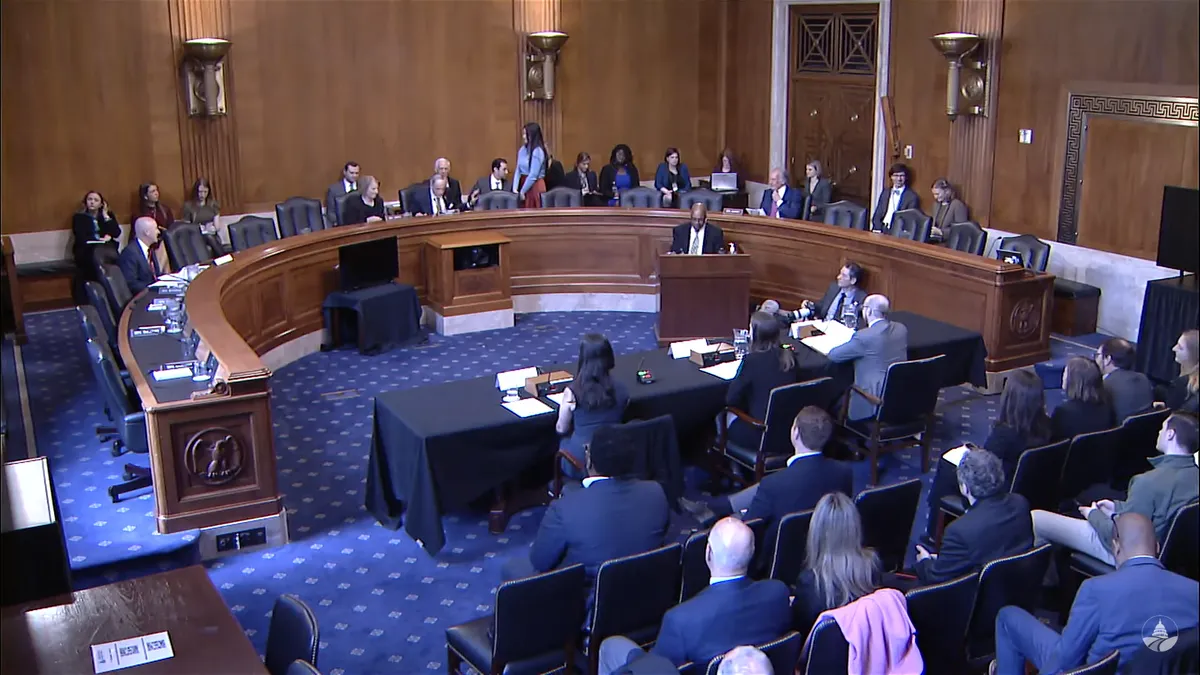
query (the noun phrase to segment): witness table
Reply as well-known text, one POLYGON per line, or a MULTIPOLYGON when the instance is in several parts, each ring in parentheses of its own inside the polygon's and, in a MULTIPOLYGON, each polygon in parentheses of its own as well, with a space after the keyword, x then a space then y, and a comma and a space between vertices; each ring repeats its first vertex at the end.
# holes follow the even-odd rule
POLYGON ((1175 378, 1179 373, 1172 349, 1183 331, 1200 327, 1200 293, 1197 288, 1197 275, 1186 275, 1182 280, 1174 277, 1147 282, 1141 316, 1137 348, 1137 370, 1160 382, 1166 382, 1175 378))
POLYGON ((89 674, 94 672, 90 646, 167 631, 174 657, 119 671, 142 675, 196 673, 247 674, 268 672, 202 566, 194 566, 59 596, 31 606, 13 606, 2 609, 2 633, 4 649, 0 653, 0 672, 27 675, 89 674))
MULTIPOLYGON (((522 419, 501 406, 502 393, 494 387, 494 376, 382 394, 375 399, 374 425, 368 470, 366 506, 381 524, 395 530, 401 526, 431 554, 435 554, 446 544, 440 518, 444 512, 459 509, 510 480, 537 461, 549 462, 558 445, 553 412, 522 419)), ((670 413, 681 436, 703 426, 710 426, 723 405, 729 382, 700 371, 698 367, 686 359, 672 360, 665 349, 617 357, 613 377, 627 387, 631 398, 626 417, 645 419, 670 413), (639 363, 652 371, 656 382, 646 385, 635 382, 639 363)), ((941 354, 948 356, 941 385, 951 386, 966 382, 983 386, 985 349, 980 334, 905 312, 894 312, 891 317, 909 328, 909 357, 915 359, 941 354)), ((800 381, 830 374, 845 388, 853 379, 852 364, 836 365, 803 344, 796 345, 800 381)), ((574 371, 574 363, 552 365, 552 369, 574 371)))

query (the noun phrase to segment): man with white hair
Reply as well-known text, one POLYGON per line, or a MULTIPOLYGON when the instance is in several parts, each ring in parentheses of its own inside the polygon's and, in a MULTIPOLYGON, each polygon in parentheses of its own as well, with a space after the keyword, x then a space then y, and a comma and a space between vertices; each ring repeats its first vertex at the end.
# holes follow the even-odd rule
POLYGON ((739 646, 727 653, 719 665, 717 675, 774 675, 772 663, 763 652, 752 646, 739 646))
POLYGON ((760 207, 764 215, 774 218, 800 219, 801 215, 803 202, 803 196, 800 190, 790 186, 788 173, 781 168, 775 167, 769 173, 768 190, 764 191, 760 207))
POLYGON ((133 227, 134 239, 126 245, 119 257, 119 265, 130 291, 135 295, 144 290, 160 276, 171 271, 166 249, 161 244, 158 226, 155 220, 149 217, 141 217, 135 220, 133 227))
MULTIPOLYGON (((771 579, 755 582, 748 578, 747 573, 754 556, 754 535, 752 530, 739 519, 730 517, 721 520, 710 530, 705 558, 711 575, 709 587, 670 610, 664 615, 652 654, 668 658, 676 667, 687 662, 704 663, 738 645, 766 643, 788 632, 791 624, 789 590, 781 581, 771 579)), ((599 658, 601 675, 610 675, 646 656, 636 643, 622 636, 613 636, 602 642, 599 658)))
POLYGON ((456 179, 450 176, 451 166, 451 162, 447 158, 439 157, 434 164, 434 173, 429 182, 434 178, 440 177, 446 181, 445 200, 449 209, 458 210, 464 210, 465 202, 462 194, 460 182, 456 179))
MULTIPOLYGON (((886 296, 875 294, 867 297, 863 302, 862 312, 866 327, 856 332, 849 341, 831 350, 827 358, 836 363, 854 361, 855 376, 854 381, 856 387, 876 397, 881 396, 888 366, 907 359, 908 335, 906 326, 889 320, 890 302, 886 296)), ((876 409, 875 405, 861 395, 851 390, 849 417, 852 421, 872 417, 876 409)))
POLYGON ((427 215, 436 216, 451 212, 457 208, 447 197, 448 183, 445 178, 435 175, 429 182, 429 189, 425 191, 417 191, 414 195, 413 204, 408 205, 410 213, 415 216, 420 215, 427 215))

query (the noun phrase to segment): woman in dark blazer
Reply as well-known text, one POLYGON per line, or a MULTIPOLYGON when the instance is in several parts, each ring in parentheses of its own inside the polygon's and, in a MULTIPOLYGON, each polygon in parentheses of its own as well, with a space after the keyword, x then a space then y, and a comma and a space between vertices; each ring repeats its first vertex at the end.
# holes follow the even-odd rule
POLYGON ((654 186, 660 193, 663 208, 674 207, 678 205, 679 194, 691 190, 691 181, 688 168, 681 160, 681 156, 677 148, 670 147, 665 150, 664 160, 657 168, 655 176, 654 186))
POLYGON ((931 215, 932 225, 936 230, 935 234, 943 236, 950 225, 969 221, 968 210, 964 203, 957 198, 953 186, 944 178, 939 178, 932 184, 932 191, 934 198, 933 211, 931 215))
POLYGON ((1067 399, 1055 409, 1051 416, 1051 442, 1073 438, 1080 434, 1101 431, 1111 428, 1116 424, 1114 413, 1103 386, 1103 376, 1093 360, 1074 355, 1067 361, 1064 371, 1062 386, 1067 399))
POLYGON ((93 281, 98 279, 95 263, 95 250, 99 247, 110 248, 115 258, 118 246, 117 242, 120 235, 120 227, 102 194, 96 191, 89 191, 81 201, 80 210, 73 215, 72 222, 73 242, 72 246, 73 256, 78 273, 79 286, 77 290, 82 290, 82 282, 93 281))
POLYGON ((802 196, 808 200, 808 213, 801 216, 807 220, 817 220, 823 216, 823 208, 832 201, 832 186, 830 181, 823 176, 823 168, 819 160, 812 160, 806 165, 805 172, 806 176, 802 188, 802 196))
POLYGON ((385 217, 383 199, 379 197, 379 182, 372 176, 362 176, 358 182, 359 189, 347 195, 343 212, 343 224, 347 225, 378 222, 383 221, 385 217))
POLYGON ((737 188, 740 193, 745 190, 745 177, 739 172, 735 154, 731 148, 726 147, 721 153, 716 164, 713 169, 712 173, 733 173, 737 175, 737 188))
POLYGON ((599 184, 600 192, 608 201, 608 205, 614 206, 618 205, 620 192, 640 185, 640 175, 634 162, 632 152, 627 144, 619 144, 614 147, 610 156, 610 163, 603 168, 599 177, 599 184))
MULTIPOLYGON (((797 372, 793 353, 781 347, 781 323, 773 316, 765 312, 756 312, 751 316, 749 353, 743 358, 737 374, 727 391, 726 405, 740 410, 759 420, 765 420, 771 391, 775 388, 796 382, 797 372)), ((728 441, 743 447, 758 449, 762 431, 734 417, 728 420, 728 441)))
POLYGON ((584 206, 604 206, 607 200, 600 194, 596 172, 590 170, 590 154, 586 152, 579 152, 574 169, 563 177, 563 185, 581 192, 584 206))

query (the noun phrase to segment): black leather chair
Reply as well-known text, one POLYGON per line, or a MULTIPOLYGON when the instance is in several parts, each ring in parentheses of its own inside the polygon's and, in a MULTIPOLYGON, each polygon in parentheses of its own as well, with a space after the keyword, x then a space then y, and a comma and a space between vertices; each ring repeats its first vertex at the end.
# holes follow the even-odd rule
POLYGON ((828 616, 821 619, 815 624, 806 641, 800 661, 803 665, 805 675, 826 675, 832 673, 849 672, 849 645, 836 621, 828 616))
POLYGON ((181 222, 177 222, 170 225, 163 235, 174 269, 181 269, 189 265, 207 263, 223 254, 222 250, 214 248, 209 238, 204 235, 199 224, 181 222))
POLYGON ((290 665, 297 660, 305 661, 314 667, 318 665, 319 639, 319 629, 316 616, 304 601, 295 595, 285 594, 278 597, 274 604, 268 631, 265 658, 265 666, 272 675, 285 675, 290 665))
POLYGON ((285 675, 322 675, 315 667, 303 660, 295 660, 290 664, 285 672, 285 675))
POLYGON ((784 468, 787 460, 793 453, 790 437, 791 426, 797 414, 806 406, 815 405, 826 410, 836 395, 831 377, 823 377, 804 382, 778 387, 771 391, 765 420, 757 420, 745 412, 733 407, 724 408, 724 413, 733 413, 740 423, 750 425, 763 432, 758 447, 744 447, 729 441, 726 414, 718 415, 718 431, 715 444, 710 450, 710 455, 714 460, 714 468, 725 473, 739 483, 748 482, 729 470, 726 462, 730 461, 754 473, 754 483, 768 473, 784 468))
POLYGON ((785 515, 780 521, 774 541, 771 546, 771 560, 768 577, 782 581, 790 586, 795 584, 804 567, 807 537, 813 513, 812 509, 785 515))
POLYGON ((1102 431, 1080 434, 1074 437, 1067 452, 1060 479, 1059 496, 1060 502, 1072 500, 1081 494, 1088 487, 1099 484, 1107 486, 1111 483, 1124 436, 1124 432, 1121 426, 1102 431))
POLYGON ((581 191, 566 187, 556 187, 542 193, 540 199, 542 208, 561 208, 578 207, 582 206, 583 199, 581 191))
MULTIPOLYGON (((1093 664, 1087 664, 1081 667, 1062 672, 1062 675, 1117 675, 1120 656, 1120 651, 1114 650, 1099 661, 1093 664)), ((1145 672, 1133 668, 1130 672, 1145 672)))
POLYGON ((1009 250, 1021 253, 1024 259, 1026 268, 1039 272, 1045 272, 1047 266, 1051 248, 1050 245, 1031 235, 1026 235, 1004 238, 999 241, 997 249, 1009 250))
POLYGON ((891 236, 921 242, 927 242, 931 231, 932 219, 918 209, 904 209, 894 213, 890 224, 885 227, 885 233, 891 236))
MULTIPOLYGON (((107 346, 95 339, 87 340, 89 359, 105 400, 105 406, 114 425, 118 438, 113 441, 112 453, 115 457, 125 451, 147 455, 149 451, 145 414, 135 391, 128 387, 120 375, 118 367, 107 346)), ((132 464, 124 464, 124 481, 107 488, 113 504, 120 500, 120 495, 152 486, 151 469, 132 464)))
POLYGON ((520 200, 518 195, 508 191, 500 190, 496 190, 484 194, 479 197, 476 206, 476 210, 514 210, 519 208, 520 200))
POLYGON ((1045 544, 1026 552, 991 561, 985 565, 980 574, 979 587, 968 626, 966 655, 972 671, 985 667, 995 651, 995 630, 996 616, 1001 608, 1010 605, 1020 607, 1032 613, 1039 604, 1042 580, 1051 560, 1052 550, 1050 544, 1045 544))
POLYGON ((1171 413, 1170 409, 1163 408, 1127 417, 1121 425, 1122 437, 1112 479, 1112 487, 1121 491, 1125 491, 1130 480, 1135 476, 1148 471, 1152 468, 1148 460, 1159 454, 1156 447, 1158 434, 1163 422, 1171 413))
POLYGON ((335 209, 335 225, 338 226, 350 224, 345 222, 345 207, 346 203, 351 196, 356 196, 356 192, 351 192, 335 197, 334 207, 335 209))
POLYGON ((987 241, 987 234, 978 224, 972 221, 950 224, 943 233, 945 244, 948 248, 977 255, 983 255, 986 249, 987 241))
POLYGON ((851 389, 877 407, 874 416, 860 420, 848 420, 849 400, 852 396, 847 394, 841 416, 841 427, 865 447, 871 461, 870 485, 878 485, 878 459, 880 454, 918 444, 921 448, 921 473, 928 472, 935 409, 942 379, 940 373, 944 356, 939 355, 925 359, 897 362, 888 367, 881 396, 877 397, 855 386, 851 389))
MULTIPOLYGON (((772 672, 781 675, 790 675, 795 672, 805 638, 796 631, 792 631, 773 641, 755 646, 759 651, 763 652, 772 665, 772 672)), ((704 671, 705 675, 717 675, 725 655, 718 655, 709 661, 704 671)))
POLYGON ((678 542, 655 550, 606 561, 599 567, 595 582, 592 622, 583 653, 577 659, 577 664, 590 673, 597 672, 600 646, 604 639, 616 635, 622 635, 644 647, 655 640, 664 614, 678 602, 681 572, 680 560, 681 548, 678 542))
POLYGON ((1179 631, 1175 645, 1165 652, 1157 652, 1150 649, 1138 650, 1128 664, 1129 672, 1141 675, 1193 675, 1200 672, 1200 628, 1195 627, 1179 631))
POLYGON ((681 556, 681 589, 679 601, 681 603, 691 598, 708 586, 710 579, 710 574, 706 560, 706 550, 709 531, 704 530, 691 534, 683 545, 681 556))
POLYGON ((257 216, 245 216, 227 227, 233 251, 241 251, 278 240, 274 221, 269 218, 257 216))
POLYGON ((622 207, 631 208, 658 208, 662 206, 661 193, 652 188, 638 186, 626 190, 620 193, 619 204, 622 207))
POLYGON ((912 479, 895 484, 864 490, 853 499, 863 522, 863 546, 874 548, 880 559, 884 572, 900 569, 903 565, 905 557, 909 549, 909 541, 919 504, 922 486, 919 479, 912 479))
POLYGON ((495 613, 446 629, 446 639, 449 673, 459 673, 464 661, 477 672, 487 675, 536 675, 565 668, 568 662, 574 659, 585 612, 584 598, 580 591, 587 583, 584 567, 576 565, 501 584, 495 594, 495 613), (489 631, 494 625, 494 633, 489 637, 489 631))
POLYGON ((926 675, 958 675, 969 671, 965 658, 964 647, 968 625, 979 583, 979 573, 974 572, 942 583, 912 589, 905 594, 908 614, 916 630, 917 644, 924 662, 926 675))
POLYGON ((823 223, 854 229, 867 230, 868 216, 866 207, 847 201, 843 200, 831 203, 825 206, 823 223))
POLYGON ((320 200, 302 197, 291 197, 275 206, 276 221, 278 222, 279 236, 283 238, 326 229, 320 200))
POLYGON ((114 317, 119 317, 132 298, 132 294, 122 272, 117 265, 103 264, 98 271, 101 284, 104 288, 114 317))
POLYGON ((96 278, 99 278, 98 270, 100 265, 105 264, 110 264, 115 266, 119 266, 119 253, 115 247, 111 246, 92 246, 92 252, 93 270, 96 271, 96 278))
POLYGON ((105 340, 111 349, 116 349, 117 323, 103 286, 99 282, 93 281, 86 281, 84 287, 89 305, 94 311, 97 319, 104 332, 105 340))
POLYGON ((415 195, 422 191, 429 191, 429 184, 425 182, 416 182, 398 191, 398 197, 401 203, 401 208, 403 213, 412 214, 415 207, 415 195))
MULTIPOLYGON (((1178 574, 1194 579, 1200 580, 1200 522, 1200 502, 1193 501, 1178 509, 1164 538, 1160 543, 1159 558, 1165 568, 1178 574)), ((1073 572, 1088 578, 1114 571, 1114 567, 1100 560, 1079 552, 1071 553, 1070 567, 1073 572)))
POLYGON ((690 210, 693 204, 698 203, 704 203, 709 213, 721 213, 723 206, 723 200, 722 195, 710 189, 702 188, 697 188, 680 194, 678 200, 680 210, 690 210))
MULTIPOLYGON (((621 424, 603 425, 594 431, 591 446, 598 447, 602 444, 616 444, 634 451, 637 459, 635 473, 643 479, 656 481, 661 484, 670 504, 677 504, 684 491, 683 471, 679 455, 679 449, 674 420, 670 415, 662 415, 648 420, 634 420, 621 424)), ((555 498, 561 496, 563 483, 562 466, 563 461, 573 464, 581 474, 587 470, 582 462, 564 450, 559 450, 555 461, 552 494, 555 498)))

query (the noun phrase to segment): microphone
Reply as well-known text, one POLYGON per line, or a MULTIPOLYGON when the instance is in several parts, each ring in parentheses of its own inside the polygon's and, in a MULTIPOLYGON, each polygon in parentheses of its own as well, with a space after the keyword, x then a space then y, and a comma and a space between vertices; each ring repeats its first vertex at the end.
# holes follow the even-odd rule
POLYGON ((650 371, 644 368, 645 357, 642 357, 637 367, 636 376, 637 381, 641 384, 649 384, 654 382, 653 375, 650 371))

